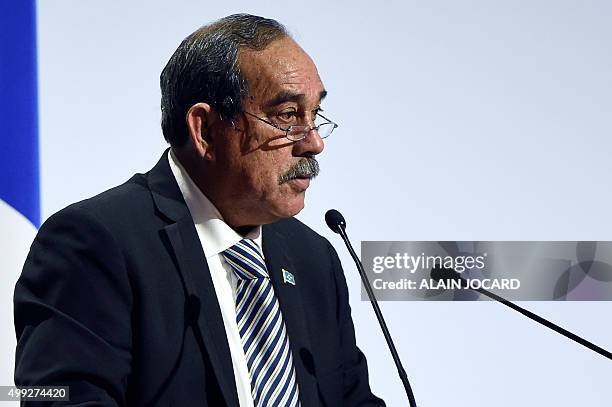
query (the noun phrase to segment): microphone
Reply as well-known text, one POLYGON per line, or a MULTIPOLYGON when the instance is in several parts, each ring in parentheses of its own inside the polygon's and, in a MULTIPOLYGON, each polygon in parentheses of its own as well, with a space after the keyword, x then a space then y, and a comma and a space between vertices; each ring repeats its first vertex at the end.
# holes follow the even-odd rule
POLYGON ((346 221, 340 212, 334 209, 329 209, 325 215, 325 220, 328 226, 334 233, 338 233, 342 238, 357 267, 363 284, 375 313, 396 366, 401 380, 408 398, 411 407, 416 407, 416 401, 406 374, 384 319, 361 262, 355 252, 350 242, 346 233, 346 221))
POLYGON ((461 287, 467 287, 475 291, 505 305, 510 308, 541 324, 558 333, 603 356, 612 360, 612 353, 573 333, 536 314, 513 303, 483 288, 474 288, 464 283, 466 281, 461 274, 451 268, 441 267, 434 267, 430 273, 431 278, 435 280, 450 280, 461 281, 461 287))
POLYGON ((346 223, 344 218, 342 214, 338 211, 334 209, 329 209, 325 215, 325 219, 326 223, 331 230, 335 233, 341 234, 341 233, 346 227, 346 223))

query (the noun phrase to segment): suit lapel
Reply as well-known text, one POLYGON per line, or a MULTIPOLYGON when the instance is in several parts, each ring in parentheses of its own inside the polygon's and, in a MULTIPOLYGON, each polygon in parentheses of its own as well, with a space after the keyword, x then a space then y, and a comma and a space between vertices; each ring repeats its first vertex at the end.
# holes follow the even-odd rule
POLYGON ((235 407, 239 405, 229 348, 221 313, 206 259, 189 211, 172 174, 165 153, 161 160, 149 174, 149 185, 158 210, 167 218, 169 223, 163 230, 169 242, 185 287, 187 300, 186 307, 187 314, 194 318, 193 327, 202 351, 207 353, 216 376, 227 406, 235 407))
POLYGON ((274 290, 279 302, 289 337, 299 388, 301 405, 305 407, 318 406, 317 387, 311 350, 310 336, 304 315, 300 285, 300 279, 307 276, 300 273, 291 262, 288 255, 287 238, 274 229, 274 225, 263 225, 263 250, 266 264, 274 290), (295 285, 283 281, 283 269, 287 270, 294 276, 295 285))

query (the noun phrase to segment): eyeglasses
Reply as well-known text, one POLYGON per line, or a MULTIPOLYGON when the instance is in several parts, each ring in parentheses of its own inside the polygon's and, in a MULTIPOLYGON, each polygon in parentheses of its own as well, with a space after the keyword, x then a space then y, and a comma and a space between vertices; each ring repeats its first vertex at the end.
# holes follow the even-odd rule
POLYGON ((281 131, 285 132, 285 137, 289 140, 295 142, 305 139, 312 130, 317 131, 320 137, 324 139, 330 136, 334 129, 338 127, 338 125, 322 115, 318 112, 316 115, 327 121, 314 126, 292 125, 287 128, 284 128, 276 124, 248 112, 244 111, 244 113, 249 115, 281 131))

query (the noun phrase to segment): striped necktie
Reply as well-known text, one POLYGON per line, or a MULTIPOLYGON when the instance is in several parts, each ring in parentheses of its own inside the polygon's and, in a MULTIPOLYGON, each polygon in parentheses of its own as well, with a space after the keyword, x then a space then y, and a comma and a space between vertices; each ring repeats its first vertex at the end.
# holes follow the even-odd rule
POLYGON ((256 243, 249 239, 244 239, 222 253, 238 279, 236 298, 236 318, 248 366, 254 403, 256 407, 278 406, 287 407, 299 406, 299 395, 292 355, 286 330, 281 311, 262 256, 256 243))

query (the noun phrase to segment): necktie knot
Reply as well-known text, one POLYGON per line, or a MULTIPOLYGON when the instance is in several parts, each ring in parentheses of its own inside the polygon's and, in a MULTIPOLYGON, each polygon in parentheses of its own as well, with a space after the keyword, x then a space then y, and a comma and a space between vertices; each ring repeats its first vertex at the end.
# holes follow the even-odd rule
POLYGON ((224 257, 238 278, 242 280, 250 280, 262 278, 269 278, 264 261, 258 246, 252 239, 244 239, 222 252, 224 257))

